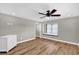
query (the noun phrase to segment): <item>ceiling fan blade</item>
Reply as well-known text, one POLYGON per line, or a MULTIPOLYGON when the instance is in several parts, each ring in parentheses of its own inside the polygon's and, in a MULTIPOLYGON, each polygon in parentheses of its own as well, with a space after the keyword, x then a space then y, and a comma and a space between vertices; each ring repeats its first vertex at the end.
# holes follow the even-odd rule
POLYGON ((39 17, 41 18, 45 18, 47 16, 42 16, 44 17, 39 17))
POLYGON ((54 9, 49 13, 52 14, 56 12, 58 10, 54 9))
POLYGON ((46 15, 46 14, 38 12, 40 13, 38 14, 45 15, 46 15))
POLYGON ((56 14, 54 15, 50 15, 53 16, 62 16, 60 14, 56 14))

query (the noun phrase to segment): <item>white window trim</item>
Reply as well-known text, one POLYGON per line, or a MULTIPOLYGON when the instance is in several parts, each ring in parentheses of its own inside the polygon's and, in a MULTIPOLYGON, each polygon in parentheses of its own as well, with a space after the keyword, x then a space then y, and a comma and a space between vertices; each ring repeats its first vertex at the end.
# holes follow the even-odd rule
MULTIPOLYGON (((58 33, 57 34, 52 33, 52 26, 51 26, 51 33, 43 33, 43 35, 58 36, 58 33)), ((58 25, 57 23, 54 23, 58 25)), ((46 32, 47 32, 47 29, 46 29, 46 32)), ((51 25, 53 25, 52 23, 51 25)), ((48 25, 46 24, 46 25, 48 25)), ((58 31, 57 32, 58 32, 58 31)))

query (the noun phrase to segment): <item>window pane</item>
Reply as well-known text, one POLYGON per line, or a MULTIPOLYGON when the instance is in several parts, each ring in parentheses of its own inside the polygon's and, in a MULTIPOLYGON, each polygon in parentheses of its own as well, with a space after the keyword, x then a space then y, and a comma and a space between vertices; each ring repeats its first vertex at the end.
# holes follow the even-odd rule
POLYGON ((52 27, 52 34, 56 34, 57 36, 58 32, 58 24, 53 24, 52 27))
POLYGON ((47 24, 47 33, 51 33, 51 24, 47 24))

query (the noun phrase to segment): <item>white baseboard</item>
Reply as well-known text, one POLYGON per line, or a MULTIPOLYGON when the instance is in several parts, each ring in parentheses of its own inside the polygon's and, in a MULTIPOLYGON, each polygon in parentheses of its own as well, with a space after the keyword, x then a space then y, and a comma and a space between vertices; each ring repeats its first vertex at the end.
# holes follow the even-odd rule
MULTIPOLYGON (((79 46, 79 44, 78 43, 70 42, 62 40, 54 39, 53 38, 41 37, 43 38, 51 40, 57 41, 65 43, 71 44, 79 46)), ((18 44, 21 43, 29 41, 36 39, 37 38, 33 38, 29 39, 18 42, 18 44)))
POLYGON ((17 44, 29 41, 36 39, 37 38, 32 38, 30 39, 24 40, 17 43, 17 44))
POLYGON ((41 37, 43 38, 52 40, 61 42, 71 44, 79 46, 79 44, 78 43, 70 42, 62 40, 54 39, 53 38, 41 37))

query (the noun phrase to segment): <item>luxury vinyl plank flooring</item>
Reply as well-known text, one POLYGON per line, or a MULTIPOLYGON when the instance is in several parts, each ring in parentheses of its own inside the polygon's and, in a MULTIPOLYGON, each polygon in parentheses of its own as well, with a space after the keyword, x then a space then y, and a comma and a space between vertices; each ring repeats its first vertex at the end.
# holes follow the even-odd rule
POLYGON ((38 38, 37 39, 26 42, 21 43, 19 44, 14 48, 7 53, 3 52, 5 53, 0 53, 0 55, 79 55, 79 47, 75 45, 64 43, 59 42, 55 41, 53 41, 46 39, 40 38, 42 39, 38 38))

